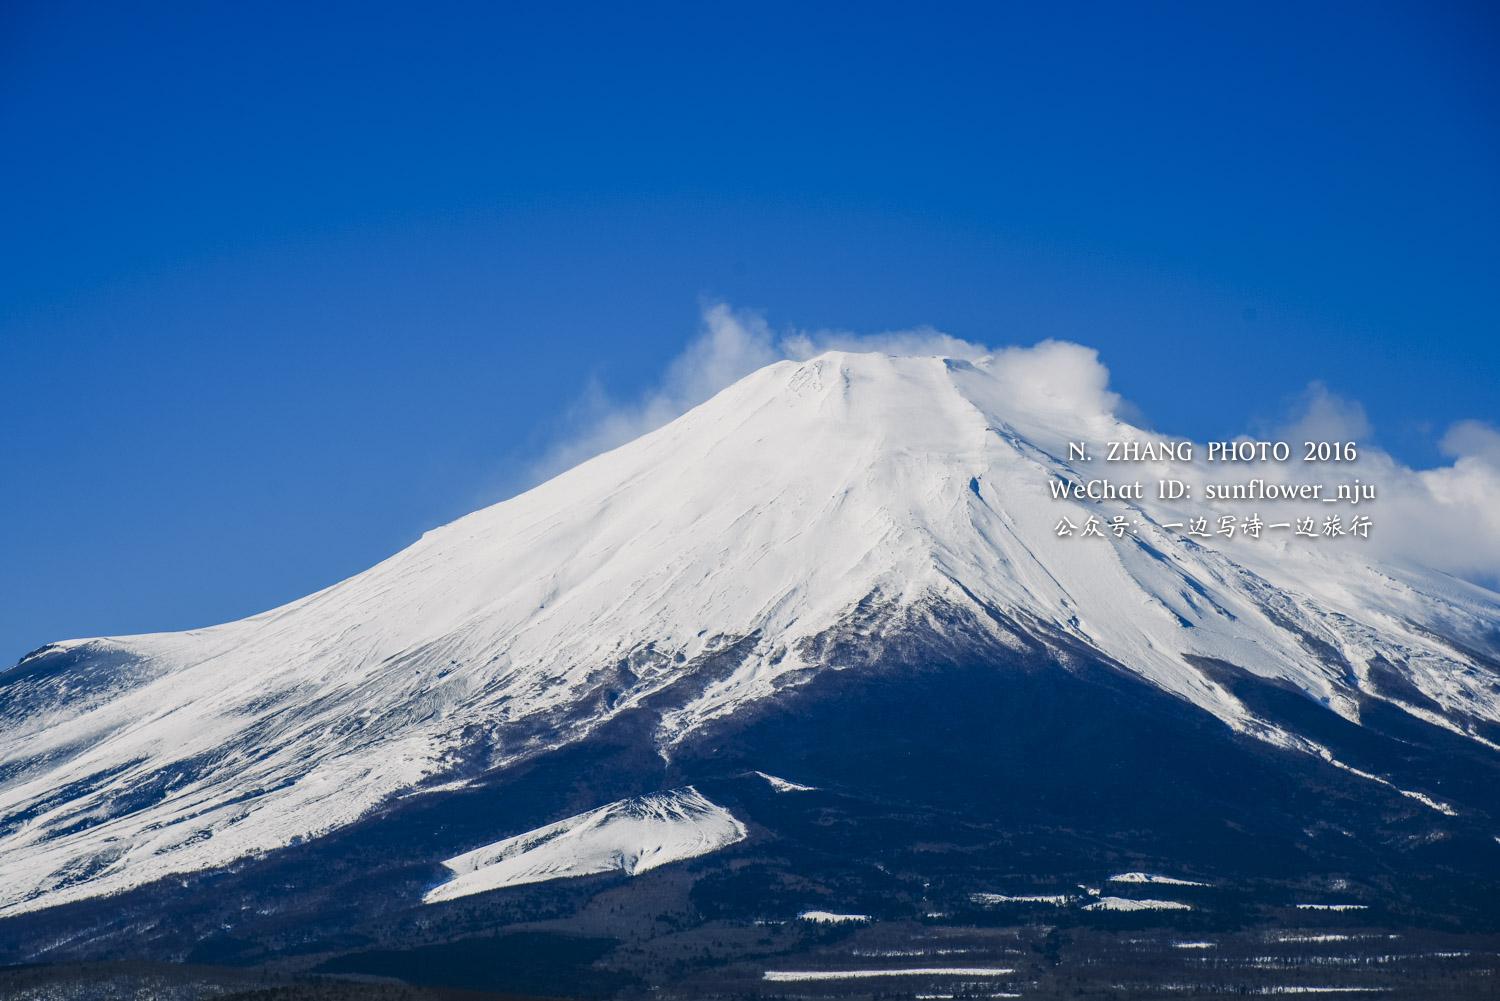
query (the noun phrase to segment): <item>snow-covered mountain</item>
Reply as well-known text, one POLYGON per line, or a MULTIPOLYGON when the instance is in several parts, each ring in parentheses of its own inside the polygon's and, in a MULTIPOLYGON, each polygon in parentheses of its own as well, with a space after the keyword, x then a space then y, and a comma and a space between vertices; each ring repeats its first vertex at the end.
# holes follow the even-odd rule
MULTIPOLYGON (((1468 741, 1485 754, 1500 753, 1500 597, 1434 572, 1372 563, 1359 539, 1194 538, 1164 525, 1182 520, 1182 503, 1054 501, 1047 483, 1101 475, 1069 456, 1068 443, 1153 439, 1105 411, 999 377, 987 362, 835 352, 763 368, 666 426, 518 496, 440 528, 370 570, 294 603, 241 621, 180 633, 74 640, 41 648, 0 678, 0 915, 21 913, 252 858, 335 831, 404 796, 437 793, 585 739, 625 712, 651 706, 654 750, 668 760, 691 737, 834 671, 864 669, 887 643, 915 632, 1066 664, 1094 656, 1239 733, 1418 803, 1438 817, 1464 811, 1442 791, 1348 762, 1316 734, 1247 704, 1224 679, 1231 668, 1297 693, 1354 724, 1376 703, 1468 741), (1121 514, 1134 523, 1122 537, 1058 538, 1057 521, 1121 514)), ((1167 463, 1131 469, 1128 476, 1202 478, 1202 465, 1167 463)), ((707 811, 718 845, 735 818, 707 811)))

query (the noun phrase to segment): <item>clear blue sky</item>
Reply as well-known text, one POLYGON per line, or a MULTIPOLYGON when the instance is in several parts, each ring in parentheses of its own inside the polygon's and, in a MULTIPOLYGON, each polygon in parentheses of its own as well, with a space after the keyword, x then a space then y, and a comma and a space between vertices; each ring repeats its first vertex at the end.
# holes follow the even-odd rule
POLYGON ((1383 445, 1414 464, 1438 462, 1434 438, 1457 418, 1499 419, 1496 17, 1483 4, 1093 5, 828 5, 74 4, 12 0, 0 23, 0 662, 54 638, 195 626, 255 612, 355 573, 439 524, 501 495, 553 438, 590 376, 622 397, 641 391, 694 333, 703 296, 764 310, 773 323, 875 330, 926 323, 990 344, 1065 337, 1099 347, 1119 389, 1161 427, 1202 438, 1231 434, 1279 409, 1311 378, 1364 402, 1383 445))

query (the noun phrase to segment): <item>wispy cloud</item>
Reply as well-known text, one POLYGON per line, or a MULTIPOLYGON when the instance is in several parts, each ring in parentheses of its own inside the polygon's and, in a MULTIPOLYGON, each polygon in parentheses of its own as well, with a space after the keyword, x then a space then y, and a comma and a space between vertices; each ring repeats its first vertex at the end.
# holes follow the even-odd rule
POLYGON ((1454 462, 1428 469, 1415 469, 1368 442, 1374 430, 1362 404, 1334 393, 1322 382, 1310 382, 1273 435, 1296 446, 1303 441, 1354 441, 1360 443, 1359 461, 1336 469, 1343 479, 1357 478, 1377 489, 1377 499, 1367 511, 1379 519, 1370 543, 1378 553, 1448 572, 1492 588, 1500 584, 1500 461, 1500 431, 1478 420, 1461 420, 1446 431, 1438 446, 1454 462))
POLYGON ((1363 406, 1357 402, 1343 398, 1334 393, 1321 381, 1310 382, 1292 405, 1290 418, 1277 429, 1277 436, 1283 440, 1363 441, 1370 435, 1371 427, 1363 406))
POLYGON ((755 370, 789 356, 762 316, 717 303, 704 307, 700 334, 669 364, 657 386, 635 401, 619 401, 611 398, 597 381, 592 381, 567 417, 575 432, 549 449, 532 470, 532 482, 539 482, 596 455, 614 448, 664 425, 755 370))

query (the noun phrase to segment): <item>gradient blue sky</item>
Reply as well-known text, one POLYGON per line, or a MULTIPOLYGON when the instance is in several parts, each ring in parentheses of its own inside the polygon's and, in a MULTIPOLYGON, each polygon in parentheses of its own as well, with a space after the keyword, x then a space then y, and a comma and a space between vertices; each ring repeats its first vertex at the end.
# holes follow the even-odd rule
POLYGON ((705 296, 764 311, 772 324, 874 330, 924 324, 989 344, 1067 337, 1099 348, 1120 390, 1161 428, 1208 439, 1274 416, 1313 378, 1364 404, 1383 446, 1417 466, 1441 461, 1433 442, 1456 419, 1499 419, 1496 18, 1482 4, 1112 5, 689 5, 75 4, 17 2, 0 9, 0 569, 0 663, 53 638, 197 626, 258 611, 360 571, 436 525, 503 495, 558 436, 590 378, 622 398, 644 391, 695 330, 705 296))

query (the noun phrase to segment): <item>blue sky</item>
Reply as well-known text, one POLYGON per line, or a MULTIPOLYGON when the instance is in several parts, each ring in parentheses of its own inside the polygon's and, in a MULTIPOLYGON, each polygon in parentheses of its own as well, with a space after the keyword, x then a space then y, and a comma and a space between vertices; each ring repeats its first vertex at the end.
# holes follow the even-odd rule
POLYGON ((1478 4, 879 6, 680 5, 84 5, 13 3, 0 12, 0 178, 5 237, 0 246, 0 662, 54 638, 197 626, 258 611, 362 570, 431 527, 507 494, 570 427, 569 414, 592 381, 620 399, 644 393, 697 330, 704 300, 762 311, 772 325, 877 330, 926 324, 991 345, 1063 337, 1099 348, 1119 390, 1162 428, 1204 440, 1276 418, 1311 379, 1364 404, 1381 446, 1418 467, 1442 462, 1435 443, 1455 420, 1499 420, 1498 244, 1495 16, 1478 4))

